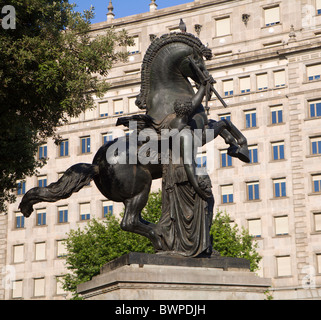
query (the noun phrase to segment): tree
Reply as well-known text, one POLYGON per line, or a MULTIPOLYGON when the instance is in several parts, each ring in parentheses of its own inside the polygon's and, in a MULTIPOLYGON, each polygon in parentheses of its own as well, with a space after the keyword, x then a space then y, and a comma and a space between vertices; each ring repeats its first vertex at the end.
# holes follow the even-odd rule
POLYGON ((213 249, 218 251, 222 256, 229 257, 242 258, 246 259, 250 261, 250 267, 252 272, 258 271, 259 267, 259 263, 262 258, 257 251, 258 245, 256 241, 254 241, 248 230, 244 228, 239 229, 238 225, 231 226, 231 220, 229 215, 225 212, 217 211, 216 215, 213 222, 210 233, 213 237, 213 249))
MULTIPOLYGON (((64 276, 63 283, 64 289, 73 293, 73 299, 79 298, 76 292, 77 285, 90 280, 93 276, 98 275, 101 267, 108 262, 128 253, 133 252, 155 253, 154 249, 149 239, 137 234, 123 231, 120 227, 120 220, 112 216, 107 216, 105 220, 101 221, 93 220, 83 229, 71 230, 65 242, 68 253, 66 259, 67 269, 72 272, 64 276)), ((142 213, 142 217, 146 220, 153 223, 157 223, 160 217, 161 209, 161 192, 150 194, 148 203, 142 213)))
MULTIPOLYGON (((73 299, 79 298, 76 292, 77 285, 90 280, 93 276, 98 275, 101 267, 108 262, 130 252, 134 252, 155 253, 152 244, 148 239, 137 234, 122 231, 120 228, 120 220, 110 215, 103 221, 92 220, 83 230, 79 229, 71 231, 68 235, 66 242, 67 254, 66 259, 67 269, 72 272, 64 276, 63 283, 64 289, 73 293, 73 299)), ((260 257, 256 251, 257 245, 244 228, 241 233, 236 225, 232 228, 230 225, 230 219, 228 215, 218 212, 214 220, 211 232, 214 239, 213 245, 215 250, 219 251, 222 256, 227 256, 243 258, 250 260, 251 264, 251 270, 254 271, 258 268, 260 257)), ((161 191, 157 193, 151 193, 147 204, 142 213, 144 219, 153 223, 157 223, 161 215, 161 191)))
POLYGON ((68 117, 78 116, 81 112, 93 107, 93 95, 100 97, 108 90, 109 86, 105 79, 113 64, 118 61, 124 61, 128 54, 124 48, 129 45, 134 43, 125 31, 116 33, 112 28, 107 29, 105 33, 94 38, 90 34, 90 20, 93 16, 93 9, 86 11, 82 14, 74 11, 74 5, 69 4, 67 0, 31 0, 27 1, 11 0, 10 4, 15 8, 16 16, 16 29, 1 29, 0 36, 0 141, 0 211, 5 211, 5 201, 13 202, 15 198, 13 192, 17 185, 16 181, 35 174, 37 168, 44 164, 45 160, 37 160, 35 156, 39 145, 49 137, 53 137, 58 144, 60 138, 56 133, 56 128, 67 121, 68 117))

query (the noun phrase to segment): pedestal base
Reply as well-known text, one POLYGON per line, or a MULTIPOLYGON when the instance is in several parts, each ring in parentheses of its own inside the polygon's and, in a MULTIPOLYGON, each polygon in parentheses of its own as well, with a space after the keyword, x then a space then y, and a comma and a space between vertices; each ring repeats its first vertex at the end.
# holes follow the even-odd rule
POLYGON ((89 281, 78 286, 78 292, 85 300, 251 300, 266 299, 264 293, 271 285, 271 280, 260 278, 249 271, 249 261, 242 259, 217 257, 211 258, 197 259, 135 253, 130 253, 102 267, 100 274, 89 281))

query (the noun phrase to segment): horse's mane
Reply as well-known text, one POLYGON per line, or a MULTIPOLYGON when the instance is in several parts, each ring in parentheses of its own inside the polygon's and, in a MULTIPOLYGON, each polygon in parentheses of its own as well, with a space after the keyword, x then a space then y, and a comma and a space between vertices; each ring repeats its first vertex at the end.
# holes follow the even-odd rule
POLYGON ((143 60, 141 75, 141 88, 140 93, 137 97, 135 104, 141 109, 146 109, 146 103, 147 95, 149 91, 150 87, 150 77, 151 65, 154 58, 161 48, 171 43, 178 42, 184 43, 188 45, 197 51, 209 61, 212 57, 212 53, 210 49, 204 46, 200 40, 191 33, 174 33, 166 34, 160 37, 155 39, 151 44, 147 50, 143 60))

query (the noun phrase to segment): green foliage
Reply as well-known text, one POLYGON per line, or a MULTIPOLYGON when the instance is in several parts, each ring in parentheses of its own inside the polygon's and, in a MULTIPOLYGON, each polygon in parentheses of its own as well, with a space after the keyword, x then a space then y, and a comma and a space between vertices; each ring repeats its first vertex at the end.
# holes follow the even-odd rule
MULTIPOLYGON (((122 231, 120 227, 120 220, 112 216, 101 222, 93 220, 83 229, 72 230, 68 235, 66 243, 68 253, 66 259, 67 268, 72 272, 64 277, 63 285, 65 290, 73 293, 74 300, 79 298, 76 292, 77 285, 86 281, 90 280, 93 276, 98 275, 101 267, 108 262, 130 252, 137 252, 154 253, 154 249, 150 241, 146 238, 136 234, 122 231)), ((221 253, 222 256, 228 256, 248 259, 251 263, 251 270, 254 271, 258 269, 258 264, 261 258, 256 251, 257 245, 249 234, 247 230, 243 229, 240 231, 236 225, 233 227, 230 226, 230 217, 226 214, 218 212, 213 222, 211 233, 213 237, 213 248, 221 253)), ((161 202, 162 196, 160 191, 157 193, 151 193, 147 204, 142 213, 143 219, 153 223, 157 223, 161 215, 161 202)))
POLYGON ((231 226, 229 214, 218 211, 214 219, 211 229, 211 234, 213 238, 213 249, 218 251, 223 256, 229 257, 244 258, 250 261, 251 271, 257 271, 259 268, 259 263, 262 258, 257 252, 258 245, 256 241, 254 241, 252 237, 247 230, 243 228, 240 230, 237 224, 231 226))
POLYGON ((110 86, 104 79, 114 62, 126 60, 128 54, 124 48, 133 42, 124 31, 116 33, 111 27, 95 38, 90 35, 90 20, 93 16, 93 10, 86 11, 82 14, 74 11, 74 5, 69 4, 68 0, 30 0, 26 1, 16 0, 11 0, 10 4, 14 6, 16 11, 16 29, 0 30, 0 143, 0 211, 5 209, 5 201, 14 201, 13 190, 16 186, 16 181, 36 173, 36 169, 44 163, 34 160, 38 147, 43 141, 52 136, 58 142, 59 138, 56 134, 56 127, 66 122, 69 116, 77 116, 83 111, 93 107, 93 93, 100 98, 110 86))
POLYGON ((65 290, 73 293, 75 298, 77 298, 76 289, 78 284, 90 280, 93 276, 98 275, 101 267, 108 262, 130 252, 139 252, 154 253, 154 249, 148 239, 139 235, 133 233, 125 232, 120 229, 120 221, 112 216, 101 222, 93 220, 83 229, 72 230, 68 235, 68 239, 65 241, 68 253, 66 259, 67 269, 72 272, 64 277, 63 285, 65 290))
MULTIPOLYGON (((79 229, 70 231, 66 240, 66 245, 68 253, 66 259, 67 268, 72 272, 64 277, 63 284, 65 290, 73 293, 75 299, 79 298, 76 292, 77 285, 90 279, 99 273, 101 267, 108 262, 117 258, 130 252, 134 252, 155 253, 154 249, 150 241, 146 238, 140 235, 123 231, 120 227, 120 220, 113 216, 109 216, 103 221, 92 220, 83 230, 79 229)), ((161 193, 150 193, 148 204, 143 211, 142 216, 147 221, 156 223, 160 217, 161 209, 161 193)))

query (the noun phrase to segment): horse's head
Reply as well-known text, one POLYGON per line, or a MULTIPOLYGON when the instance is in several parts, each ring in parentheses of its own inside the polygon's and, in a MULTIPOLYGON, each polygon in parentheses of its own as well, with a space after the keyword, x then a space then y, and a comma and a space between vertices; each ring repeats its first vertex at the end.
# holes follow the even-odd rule
POLYGON ((183 76, 187 78, 191 78, 192 80, 198 84, 204 83, 204 79, 205 79, 209 77, 209 73, 206 67, 203 53, 200 52, 194 48, 193 53, 185 57, 182 61, 179 66, 179 69, 183 76))
POLYGON ((197 84, 202 84, 210 77, 206 67, 204 58, 210 60, 212 56, 211 50, 202 44, 200 40, 193 35, 188 33, 172 33, 161 36, 153 41, 145 54, 142 67, 141 90, 137 97, 136 104, 140 109, 146 109, 148 115, 152 116, 156 121, 162 121, 166 115, 174 112, 174 102, 179 99, 189 96, 193 96, 194 92, 191 84, 188 80, 189 77, 197 84))

